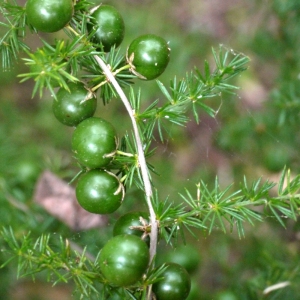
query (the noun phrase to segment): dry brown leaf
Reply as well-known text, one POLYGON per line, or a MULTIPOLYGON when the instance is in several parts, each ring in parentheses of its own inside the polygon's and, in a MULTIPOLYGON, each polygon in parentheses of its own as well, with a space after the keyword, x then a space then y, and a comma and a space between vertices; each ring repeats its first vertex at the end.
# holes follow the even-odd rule
POLYGON ((107 217, 102 215, 94 214, 88 212, 81 207, 78 203, 75 194, 75 189, 55 175, 49 171, 44 171, 39 178, 35 187, 34 200, 46 210, 50 214, 66 224, 73 230, 76 231, 84 230, 97 227, 105 226, 107 223, 107 217))

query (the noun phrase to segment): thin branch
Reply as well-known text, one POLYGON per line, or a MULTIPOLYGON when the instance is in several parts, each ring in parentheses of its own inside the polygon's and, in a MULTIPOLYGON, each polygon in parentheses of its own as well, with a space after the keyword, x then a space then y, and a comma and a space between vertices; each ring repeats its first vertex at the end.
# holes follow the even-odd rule
POLYGON ((150 237, 150 262, 156 253, 157 242, 158 228, 156 217, 152 204, 151 200, 152 194, 152 190, 151 183, 149 178, 147 165, 141 140, 133 110, 127 97, 115 78, 114 75, 108 67, 100 57, 95 55, 94 57, 106 76, 109 82, 111 82, 127 110, 131 120, 137 145, 139 166, 140 166, 146 197, 147 204, 149 209, 150 215, 151 230, 150 237))

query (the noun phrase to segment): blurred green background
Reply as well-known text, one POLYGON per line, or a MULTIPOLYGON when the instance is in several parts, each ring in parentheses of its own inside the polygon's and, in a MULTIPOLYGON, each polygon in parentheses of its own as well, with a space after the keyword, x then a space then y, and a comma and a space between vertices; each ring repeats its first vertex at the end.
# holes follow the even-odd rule
MULTIPOLYGON (((292 176, 300 172, 300 159, 299 155, 300 137, 298 133, 300 114, 300 2, 295 0, 206 0, 202 1, 196 0, 126 0, 120 1, 104 1, 119 8, 126 25, 126 37, 120 48, 125 51, 131 40, 141 34, 154 33, 163 36, 169 43, 172 50, 170 64, 160 80, 167 85, 174 76, 181 78, 196 65, 201 70, 205 60, 212 61, 211 47, 218 48, 220 44, 234 52, 242 52, 251 58, 249 69, 233 82, 242 88, 234 95, 224 95, 204 102, 219 110, 215 118, 200 113, 201 121, 198 125, 193 120, 184 128, 172 126, 171 134, 163 144, 157 140, 153 144, 157 151, 150 161, 160 175, 153 175, 154 182, 162 199, 168 196, 175 201, 180 201, 178 194, 187 187, 196 193, 196 184, 201 178, 210 186, 218 175, 222 187, 232 183, 237 189, 245 174, 250 181, 259 178, 277 182, 281 171, 285 165, 291 169, 292 176)), ((47 169, 66 181, 76 174, 78 168, 72 158, 70 146, 72 130, 60 124, 54 117, 51 110, 51 97, 46 93, 43 98, 31 97, 33 82, 20 83, 16 76, 27 71, 20 57, 12 72, 0 73, 0 190, 0 226, 11 226, 19 237, 30 230, 35 238, 42 233, 60 234, 82 247, 88 245, 88 252, 96 253, 111 235, 111 223, 124 212, 136 208, 138 202, 143 209, 142 195, 134 189, 128 192, 124 205, 110 217, 109 226, 86 231, 74 232, 34 203, 32 198, 36 181, 40 173, 47 169)), ((196 246, 202 263, 192 276, 199 293, 191 299, 207 300, 268 299, 300 299, 299 278, 299 222, 286 221, 286 230, 271 219, 265 223, 246 228, 246 237, 240 240, 235 232, 227 235, 217 231, 208 236, 203 232, 198 232, 198 241, 188 236, 188 241, 196 246), (290 280, 293 284, 265 295, 263 291, 270 285, 290 280)), ((13 300, 28 300, 73 299, 72 286, 67 285, 51 286, 42 273, 33 284, 30 278, 16 279, 15 263, 11 263, 0 271, 0 299, 13 300)), ((121 135, 130 130, 130 123, 120 102, 116 99, 104 108, 100 99, 97 114, 113 123, 121 135)), ((156 99, 164 100, 155 82, 136 82, 135 89, 142 88, 142 96, 145 107, 156 99)), ((28 42, 33 49, 40 43, 34 35, 27 35, 28 42)), ((43 35, 46 40, 63 37, 63 32, 52 35, 43 35)), ((160 245, 161 254, 168 250, 166 246, 160 245)), ((0 256, 0 263, 6 258, 0 256)), ((21 5, 26 1, 17 1, 21 5)), ((4 32, 0 26, 0 35, 4 32)))

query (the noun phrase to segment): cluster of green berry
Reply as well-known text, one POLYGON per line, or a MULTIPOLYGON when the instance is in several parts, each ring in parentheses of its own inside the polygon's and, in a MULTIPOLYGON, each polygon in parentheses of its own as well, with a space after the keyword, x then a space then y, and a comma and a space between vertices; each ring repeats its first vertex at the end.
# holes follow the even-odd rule
MULTIPOLYGON (((109 122, 97 117, 93 117, 97 107, 97 100, 95 94, 82 82, 69 82, 67 91, 63 86, 59 89, 53 102, 53 112, 56 118, 65 125, 75 127, 72 139, 72 148, 75 157, 81 166, 89 170, 79 178, 76 190, 77 199, 82 207, 91 213, 105 214, 114 212, 121 204, 124 197, 124 189, 122 184, 114 174, 104 169, 112 162, 117 149, 117 138, 115 129, 109 122)), ((126 58, 132 73, 143 79, 151 80, 159 76, 165 69, 169 61, 170 49, 163 38, 153 35, 144 35, 135 39, 127 49, 126 58)), ((113 7, 108 5, 100 5, 90 10, 90 21, 87 25, 88 30, 94 33, 91 40, 95 48, 108 53, 112 47, 119 47, 124 37, 125 28, 123 19, 119 12, 113 7)), ((65 27, 70 21, 73 15, 73 0, 58 1, 38 0, 28 0, 26 4, 27 22, 38 31, 47 32, 55 32, 65 27)), ((47 47, 37 49, 35 57, 36 63, 31 66, 31 72, 38 74, 44 72, 47 52, 47 47)), ((58 86, 56 79, 50 79, 52 88, 58 86)))
MULTIPOLYGON (((64 125, 75 127, 72 138, 72 150, 76 159, 85 171, 78 179, 76 187, 76 196, 79 203, 84 209, 92 213, 103 214, 110 214, 119 208, 124 198, 124 187, 117 175, 110 171, 110 166, 118 149, 118 140, 116 131, 112 124, 101 118, 94 116, 97 106, 97 100, 93 91, 84 83, 80 81, 68 83, 68 91, 62 86, 57 92, 53 101, 53 112, 56 118, 64 125)), ((100 269, 105 279, 114 286, 123 287, 131 286, 137 283, 147 271, 150 259, 149 250, 149 235, 151 229, 147 212, 129 212, 120 218, 115 224, 113 232, 114 237, 102 248, 98 261, 100 269)), ((125 60, 131 73, 143 80, 153 80, 163 73, 169 61, 170 50, 166 41, 162 38, 152 34, 146 34, 134 39, 127 49, 125 60)), ((92 33, 90 42, 97 51, 106 53, 120 45, 124 37, 125 28, 123 19, 119 12, 113 7, 108 5, 99 5, 90 11, 89 21, 87 27, 88 32, 92 33)), ((72 18, 74 9, 72 0, 28 0, 26 4, 27 23, 39 32, 55 32, 67 26, 72 18)), ((187 298, 191 287, 191 282, 188 272, 181 266, 175 263, 169 263, 162 270, 162 279, 153 283, 153 289, 157 300, 175 299, 182 300, 187 298)), ((32 65, 31 73, 42 73, 45 67, 44 59, 47 48, 43 47, 37 50, 35 54, 36 64, 32 65)), ((58 86, 54 78, 50 78, 52 87, 58 86)))
MULTIPOLYGON (((130 66, 130 71, 141 79, 147 80, 151 80, 156 78, 163 73, 169 62, 170 54, 170 50, 166 41, 162 38, 153 34, 145 34, 134 39, 127 49, 126 58, 127 62, 130 66)), ((100 5, 91 10, 90 21, 87 25, 88 32, 94 32, 91 41, 96 48, 105 52, 109 52, 112 46, 118 47, 124 39, 125 28, 123 19, 119 12, 113 7, 109 5, 100 5)), ((28 24, 38 31, 51 33, 62 29, 71 21, 73 14, 73 0, 65 0, 64 1, 56 0, 50 1, 46 0, 28 0, 26 4, 26 13, 28 24)))

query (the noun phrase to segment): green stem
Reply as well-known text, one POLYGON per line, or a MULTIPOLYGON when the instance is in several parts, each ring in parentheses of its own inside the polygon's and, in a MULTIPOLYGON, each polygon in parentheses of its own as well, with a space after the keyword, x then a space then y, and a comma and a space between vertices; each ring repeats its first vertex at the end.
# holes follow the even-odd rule
POLYGON ((65 28, 69 30, 77 36, 79 36, 79 33, 75 30, 69 25, 68 24, 65 28))
POLYGON ((130 65, 128 64, 126 65, 125 65, 118 69, 114 72, 112 73, 115 75, 119 73, 124 70, 126 70, 130 68, 130 65))
POLYGON ((134 157, 134 154, 125 152, 118 150, 117 149, 116 154, 118 154, 124 156, 130 157, 134 157))
POLYGON ((90 90, 94 92, 102 86, 108 83, 108 82, 109 81, 105 80, 101 82, 97 85, 95 86, 90 90))
MULTIPOLYGON (((93 92, 100 88, 102 86, 108 83, 110 81, 106 76, 106 80, 103 81, 99 83, 99 84, 95 86, 91 89, 93 92)), ((126 65, 122 67, 113 72, 110 72, 115 76, 122 71, 130 68, 130 65, 126 65)))

